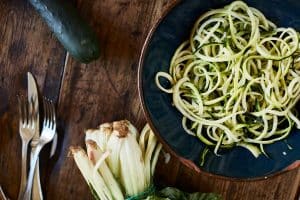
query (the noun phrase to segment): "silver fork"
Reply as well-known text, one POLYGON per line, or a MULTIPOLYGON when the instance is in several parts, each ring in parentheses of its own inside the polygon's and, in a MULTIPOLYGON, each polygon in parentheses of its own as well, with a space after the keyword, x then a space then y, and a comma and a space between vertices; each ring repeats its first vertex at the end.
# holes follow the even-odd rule
POLYGON ((27 157, 28 145, 30 141, 33 137, 35 132, 36 120, 37 114, 33 106, 33 100, 32 98, 30 102, 22 100, 18 97, 19 105, 19 133, 22 141, 22 145, 21 174, 21 180, 18 199, 20 200, 21 196, 24 191, 26 186, 27 176, 27 157))
POLYGON ((0 187, 0 199, 4 200, 8 200, 8 199, 5 195, 3 191, 1 185, 0 187))
POLYGON ((31 194, 33 181, 34 173, 38 157, 40 152, 43 147, 53 139, 56 132, 56 120, 54 104, 48 100, 45 99, 43 102, 44 106, 44 115, 43 126, 40 138, 37 142, 37 145, 35 150, 33 153, 33 158, 31 159, 29 176, 28 177, 28 181, 26 187, 26 189, 23 196, 23 200, 31 200, 31 194))

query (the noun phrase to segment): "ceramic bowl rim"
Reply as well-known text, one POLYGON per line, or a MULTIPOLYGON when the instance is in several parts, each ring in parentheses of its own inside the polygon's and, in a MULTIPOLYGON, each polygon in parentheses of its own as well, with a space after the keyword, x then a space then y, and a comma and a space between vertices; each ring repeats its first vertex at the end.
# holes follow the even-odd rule
MULTIPOLYGON (((142 76, 144 65, 144 59, 150 42, 153 35, 161 23, 170 12, 174 8, 184 1, 175 1, 165 9, 161 15, 154 23, 150 29, 142 46, 140 53, 138 64, 138 93, 139 97, 146 120, 149 125, 158 139, 163 145, 164 148, 183 164, 190 169, 199 173, 202 173, 208 176, 226 180, 235 181, 252 181, 263 180, 275 177, 293 170, 295 169, 287 169, 289 170, 284 169, 280 171, 273 173, 269 175, 256 177, 246 178, 240 178, 224 176, 216 174, 211 173, 201 169, 192 161, 185 158, 177 154, 167 143, 161 136, 159 132, 155 127, 152 121, 148 110, 146 106, 145 100, 143 94, 143 83, 142 76)), ((300 169, 298 166, 296 169, 300 169)))

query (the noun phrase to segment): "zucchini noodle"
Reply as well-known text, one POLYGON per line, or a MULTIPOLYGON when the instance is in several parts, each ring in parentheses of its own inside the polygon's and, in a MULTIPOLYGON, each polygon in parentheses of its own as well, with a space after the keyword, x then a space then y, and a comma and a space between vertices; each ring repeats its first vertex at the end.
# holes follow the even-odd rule
POLYGON ((158 72, 155 78, 156 84, 161 91, 172 94, 173 104, 183 114, 182 125, 187 133, 197 137, 205 144, 214 147, 214 151, 217 155, 220 148, 231 148, 235 146, 240 146, 246 148, 256 157, 264 152, 263 145, 287 138, 294 124, 300 129, 300 121, 294 108, 300 97, 300 73, 299 34, 292 28, 278 28, 271 22, 257 9, 250 7, 240 1, 236 1, 225 7, 209 11, 200 17, 196 22, 192 30, 189 40, 182 43, 177 49, 172 58, 168 72, 158 72), (170 83, 171 88, 161 83, 162 79, 170 83))

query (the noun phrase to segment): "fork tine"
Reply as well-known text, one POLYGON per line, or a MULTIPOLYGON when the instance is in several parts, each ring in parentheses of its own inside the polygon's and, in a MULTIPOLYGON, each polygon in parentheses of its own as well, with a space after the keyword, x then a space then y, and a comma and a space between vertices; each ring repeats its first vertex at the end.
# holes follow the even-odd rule
POLYGON ((46 125, 49 129, 51 121, 51 116, 49 104, 49 100, 47 99, 45 99, 46 111, 47 115, 46 116, 46 125))
POLYGON ((32 128, 34 128, 34 117, 35 113, 34 113, 35 111, 34 106, 34 102, 33 97, 31 97, 29 102, 28 103, 29 107, 29 111, 28 115, 29 114, 28 118, 29 122, 29 126, 32 128))
POLYGON ((50 103, 51 114, 52 122, 52 127, 50 128, 55 129, 56 129, 56 122, 55 109, 54 104, 51 100, 50 103))
POLYGON ((30 125, 30 115, 29 106, 29 102, 25 100, 24 101, 24 106, 25 114, 24 118, 25 118, 26 127, 29 127, 30 125))
POLYGON ((50 102, 47 98, 48 115, 48 127, 51 128, 52 122, 52 116, 51 111, 50 102))
POLYGON ((57 130, 56 129, 56 115, 55 106, 53 102, 52 106, 53 112, 53 117, 54 125, 53 129, 57 130))
POLYGON ((32 101, 33 111, 33 125, 35 129, 35 126, 37 126, 38 112, 39 112, 37 108, 35 106, 35 102, 38 100, 36 98, 31 100, 34 100, 32 101))
POLYGON ((24 119, 23 121, 23 113, 22 102, 19 96, 17 97, 18 103, 19 117, 19 127, 21 127, 23 123, 24 119))
POLYGON ((46 111, 45 112, 45 126, 48 127, 49 121, 49 115, 48 102, 46 98, 44 102, 46 111))
POLYGON ((43 101, 43 105, 44 115, 43 126, 46 127, 47 119, 47 115, 48 115, 46 107, 46 100, 44 97, 43 101))
POLYGON ((23 100, 22 101, 23 116, 23 126, 27 127, 28 123, 28 110, 27 112, 28 105, 27 101, 23 100))

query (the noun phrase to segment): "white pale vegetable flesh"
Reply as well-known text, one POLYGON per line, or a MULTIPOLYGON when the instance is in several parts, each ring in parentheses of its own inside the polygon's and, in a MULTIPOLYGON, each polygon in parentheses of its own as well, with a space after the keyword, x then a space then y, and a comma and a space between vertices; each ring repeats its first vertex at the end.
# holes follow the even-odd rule
POLYGON ((152 184, 152 180, 158 158, 162 145, 159 143, 148 125, 147 124, 139 135, 138 131, 128 120, 123 120, 110 123, 101 124, 98 129, 94 129, 86 130, 86 140, 87 154, 81 147, 72 147, 71 150, 76 163, 87 183, 91 186, 99 199, 106 199, 110 200, 114 199, 118 200, 137 195, 142 193, 148 189, 152 184))

